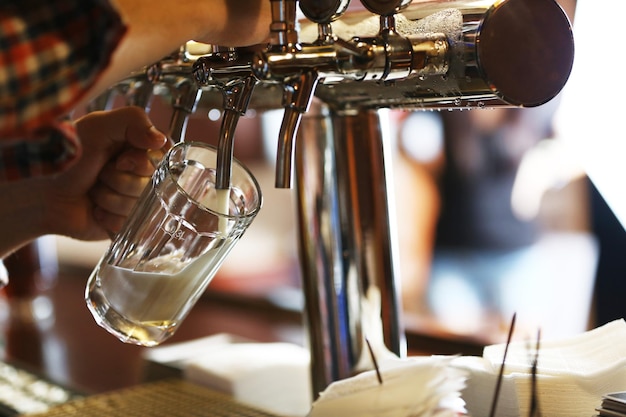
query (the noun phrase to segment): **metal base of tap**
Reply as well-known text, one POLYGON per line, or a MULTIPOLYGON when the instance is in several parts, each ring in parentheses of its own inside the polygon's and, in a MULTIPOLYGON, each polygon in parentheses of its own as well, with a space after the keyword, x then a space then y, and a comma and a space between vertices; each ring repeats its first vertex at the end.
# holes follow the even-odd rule
POLYGON ((316 396, 334 381, 348 377, 365 369, 372 369, 365 339, 370 341, 379 355, 393 353, 401 357, 405 352, 404 338, 396 278, 395 239, 391 230, 395 229, 389 214, 390 188, 387 183, 385 154, 389 145, 381 132, 379 116, 375 110, 347 115, 321 112, 305 115, 296 144, 297 214, 305 305, 312 363, 313 392, 316 396))

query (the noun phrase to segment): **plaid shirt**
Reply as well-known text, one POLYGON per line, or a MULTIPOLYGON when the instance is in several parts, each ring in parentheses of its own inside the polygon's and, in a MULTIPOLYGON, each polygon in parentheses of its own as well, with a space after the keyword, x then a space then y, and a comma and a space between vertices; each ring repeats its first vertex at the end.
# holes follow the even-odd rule
POLYGON ((125 31, 121 18, 106 0, 0 0, 0 181, 6 181, 58 172, 68 165, 80 152, 80 144, 72 123, 61 120, 78 102, 108 64, 112 53, 125 31))

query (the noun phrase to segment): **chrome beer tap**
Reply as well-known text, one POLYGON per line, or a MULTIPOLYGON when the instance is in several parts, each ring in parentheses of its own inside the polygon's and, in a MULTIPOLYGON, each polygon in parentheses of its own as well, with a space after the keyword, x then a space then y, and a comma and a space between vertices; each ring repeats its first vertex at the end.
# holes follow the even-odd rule
POLYGON ((554 0, 459 1, 422 1, 412 4, 408 1, 361 0, 371 14, 345 18, 347 23, 338 30, 333 21, 343 17, 348 2, 299 0, 300 8, 307 18, 318 26, 316 33, 307 39, 303 33, 294 33, 294 0, 273 0, 272 45, 255 56, 253 67, 259 82, 280 83, 289 86, 294 76, 302 77, 316 97, 316 105, 304 117, 284 99, 287 109, 280 135, 277 162, 277 186, 288 186, 291 173, 291 152, 295 131, 302 118, 303 129, 295 143, 297 216, 306 316, 311 353, 314 396, 322 391, 330 382, 347 377, 367 366, 364 356, 364 338, 376 339, 379 352, 405 354, 396 273, 393 197, 389 181, 389 145, 382 129, 378 108, 457 109, 502 106, 537 106, 553 98, 563 86, 571 69, 573 57, 573 38, 567 17, 554 0), (377 16, 378 24, 374 31, 370 20, 377 16))
MULTIPOLYGON (((349 12, 349 0, 270 0, 273 5, 270 44, 236 49, 210 46, 195 55, 184 52, 161 62, 153 92, 171 94, 171 85, 177 93, 172 103, 182 112, 172 120, 172 131, 182 138, 184 114, 215 105, 214 97, 220 95, 224 109, 220 141, 219 184, 224 188, 228 186, 233 134, 239 117, 251 106, 259 111, 282 107, 285 111, 278 139, 276 187, 290 187, 294 168, 298 238, 314 397, 335 380, 345 378, 370 366, 365 339, 373 342, 378 354, 404 355, 405 347, 396 275, 395 224, 390 178, 390 146, 386 130, 382 126, 381 109, 462 109, 504 106, 539 106, 555 97, 567 81, 573 62, 573 38, 570 22, 555 0, 361 0, 366 11, 349 12), (306 19, 296 22, 298 4, 306 19), (186 82, 193 77, 196 88, 186 82)), ((123 85, 139 99, 146 84, 132 84, 145 79, 131 76, 123 85)))
POLYGON ((195 112, 201 96, 201 91, 197 84, 192 76, 192 65, 198 57, 211 51, 211 46, 190 41, 169 56, 132 74, 124 80, 106 91, 88 104, 87 111, 104 110, 112 108, 117 97, 122 97, 125 105, 139 106, 149 113, 152 101, 155 96, 164 96, 169 98, 172 110, 167 136, 175 143, 183 140, 189 116, 195 112))
MULTIPOLYGON (((374 340, 378 353, 403 355, 405 348, 400 323, 400 309, 394 272, 396 263, 391 253, 392 241, 388 216, 387 193, 381 134, 372 135, 371 129, 379 133, 377 115, 353 109, 336 118, 334 129, 354 138, 356 133, 360 141, 332 139, 324 135, 315 138, 313 143, 305 137, 296 141, 296 179, 297 183, 299 238, 313 376, 313 393, 319 393, 332 381, 347 377, 368 366, 364 353, 365 339, 374 340), (364 192, 359 188, 368 180, 377 189, 364 192)), ((340 1, 324 3, 300 0, 300 7, 308 19, 318 24, 318 37, 311 43, 301 43, 291 29, 296 25, 288 18, 294 15, 295 1, 273 1, 273 42, 256 56, 253 64, 256 76, 262 81, 277 82, 284 84, 283 104, 285 111, 278 144, 276 185, 283 188, 290 185, 293 142, 303 113, 307 110, 318 83, 330 85, 343 81, 363 81, 386 82, 411 75, 414 63, 421 64, 415 70, 445 71, 445 65, 436 65, 437 59, 442 62, 445 48, 424 48, 423 43, 435 44, 438 40, 435 34, 412 40, 402 37, 395 32, 394 15, 400 4, 387 5, 378 36, 346 40, 333 36, 332 23, 345 12, 348 3, 340 1), (413 59, 413 50, 429 52, 419 56, 423 59, 413 59)))
POLYGON ((189 41, 168 57, 148 67, 144 71, 153 86, 153 94, 168 97, 171 107, 172 113, 168 127, 167 136, 175 143, 184 140, 189 117, 196 111, 202 92, 193 76, 193 65, 198 58, 212 51, 212 46, 195 42, 189 41))
POLYGON ((172 100, 171 102, 172 112, 168 129, 168 137, 175 143, 182 141, 184 139, 189 116, 195 112, 197 105, 200 99, 201 91, 193 80, 188 77, 184 77, 179 80, 173 85, 172 100))
MULTIPOLYGON (((270 28, 271 35, 268 48, 257 55, 253 62, 253 71, 259 80, 268 82, 281 83, 284 90, 282 103, 284 110, 283 120, 280 129, 278 141, 275 186, 279 188, 289 188, 291 184, 292 163, 293 155, 293 144, 302 116, 308 109, 318 81, 318 65, 302 65, 300 57, 308 53, 299 42, 298 33, 295 29, 296 25, 296 0, 272 0, 272 22, 270 28)), ((315 53, 307 54, 316 61, 319 54, 315 53)))
POLYGON ((134 79, 128 84, 128 88, 125 92, 126 101, 128 105, 140 107, 145 109, 149 112, 153 96, 153 84, 151 80, 147 77, 138 77, 134 79))
POLYGON ((203 87, 214 87, 221 91, 223 98, 223 113, 218 146, 216 181, 216 188, 222 190, 230 188, 230 181, 234 142, 234 135, 239 117, 245 114, 251 97, 257 81, 251 69, 249 54, 241 56, 234 48, 227 48, 223 50, 216 46, 212 54, 199 58, 194 64, 194 76, 198 84, 203 87))
MULTIPOLYGON (((393 255, 393 225, 389 222, 388 179, 385 173, 386 151, 377 113, 365 110, 332 108, 323 114, 305 116, 302 135, 298 140, 296 153, 297 205, 303 285, 311 354, 313 395, 317 396, 330 382, 348 377, 359 371, 372 368, 371 358, 367 355, 366 340, 372 342, 378 358, 391 354, 403 356, 405 351, 396 278, 397 262, 393 255)), ((411 43, 395 33, 393 16, 400 4, 388 4, 380 21, 380 31, 376 36, 343 41, 333 35, 329 20, 333 20, 344 6, 336 2, 337 12, 330 19, 330 9, 322 13, 317 2, 301 1, 301 7, 306 16, 318 24, 317 45, 332 45, 335 52, 334 70, 329 71, 322 81, 331 84, 343 79, 383 82, 408 76, 411 71, 411 43)))

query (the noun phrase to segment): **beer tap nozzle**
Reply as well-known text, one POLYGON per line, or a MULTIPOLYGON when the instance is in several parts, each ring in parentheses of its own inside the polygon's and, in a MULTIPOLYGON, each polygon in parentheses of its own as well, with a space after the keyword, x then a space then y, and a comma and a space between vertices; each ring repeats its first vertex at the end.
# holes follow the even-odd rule
POLYGON ((277 157, 275 185, 278 188, 290 188, 291 184, 291 179, 293 152, 293 143, 303 114, 307 111, 315 90, 318 80, 318 74, 313 70, 305 71, 285 81, 283 100, 285 111, 279 134, 277 157))
POLYGON ((228 189, 230 185, 231 169, 233 154, 233 147, 234 133, 240 116, 245 114, 254 89, 258 81, 253 72, 250 57, 246 56, 241 56, 232 47, 223 52, 219 47, 215 47, 213 54, 202 57, 194 63, 193 73, 197 83, 202 86, 213 86, 222 92, 224 110, 218 144, 216 183, 216 189, 228 189))
POLYGON ((250 74, 246 77, 229 83, 223 87, 224 109, 218 145, 216 183, 216 189, 228 189, 230 185, 234 139, 234 133, 240 116, 244 115, 247 109, 252 94, 257 81, 254 75, 250 74))
POLYGON ((182 141, 185 135, 186 128, 189 117, 195 111, 201 95, 201 91, 193 80, 187 77, 182 77, 175 86, 174 91, 175 96, 172 101, 172 115, 170 120, 168 136, 175 143, 182 141))

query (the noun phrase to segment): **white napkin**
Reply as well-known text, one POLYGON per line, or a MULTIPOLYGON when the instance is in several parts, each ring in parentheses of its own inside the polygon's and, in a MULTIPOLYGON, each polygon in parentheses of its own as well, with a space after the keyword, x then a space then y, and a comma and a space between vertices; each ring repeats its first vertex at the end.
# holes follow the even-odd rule
POLYGON ((465 412, 464 404, 460 397, 460 391, 464 388, 465 373, 449 365, 452 357, 414 357, 406 359, 387 360, 381 363, 380 370, 383 383, 380 385, 375 371, 367 371, 350 378, 332 383, 313 404, 309 417, 453 417, 465 412))
MULTIPOLYGON (((555 340, 545 340, 540 342, 537 370, 537 388, 539 405, 542 415, 553 417, 592 416, 606 393, 626 390, 626 322, 621 319, 573 337, 555 340)), ((498 417, 515 417, 527 415, 531 397, 531 369, 535 340, 512 342, 508 351, 501 391, 498 403, 498 417)), ((482 358, 459 358, 454 361, 454 365, 470 372, 468 387, 463 394, 469 413, 474 416, 488 415, 490 406, 505 347, 504 343, 485 347, 482 358)))
POLYGON ((277 415, 298 417, 305 416, 311 407, 312 395, 310 376, 310 356, 308 350, 294 344, 286 343, 238 343, 215 347, 186 362, 184 368, 184 374, 187 380, 226 393, 241 402, 277 415))
MULTIPOLYGON (((464 399, 466 408, 469 415, 475 417, 485 417, 489 415, 491 409, 499 368, 495 368, 487 361, 481 357, 464 356, 453 359, 453 365, 467 372, 468 376, 465 389, 462 392, 462 398, 464 399)), ((519 416, 519 407, 514 379, 509 375, 505 375, 501 384, 496 416, 499 417, 519 416)))

